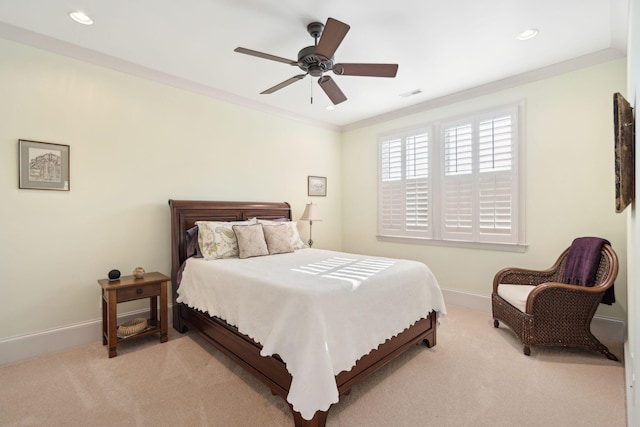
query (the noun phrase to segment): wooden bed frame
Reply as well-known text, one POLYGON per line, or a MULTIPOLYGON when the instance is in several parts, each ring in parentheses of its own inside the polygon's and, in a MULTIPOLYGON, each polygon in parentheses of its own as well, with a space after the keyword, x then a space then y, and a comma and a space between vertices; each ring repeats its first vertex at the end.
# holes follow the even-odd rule
MULTIPOLYGON (((290 205, 286 203, 267 203, 169 200, 171 215, 172 260, 171 277, 173 300, 173 327, 182 333, 190 329, 198 333, 215 347, 232 359, 269 387, 273 393, 282 397, 286 400, 291 382, 291 377, 283 362, 278 356, 264 357, 260 355, 261 346, 250 338, 220 319, 176 302, 178 285, 177 278, 178 270, 186 258, 186 231, 195 225, 195 221, 234 221, 245 220, 255 217, 262 219, 292 218, 290 205)), ((418 321, 414 325, 382 344, 376 349, 361 358, 351 370, 342 372, 336 376, 336 384, 340 395, 347 393, 353 386, 416 344, 423 342, 429 347, 436 345, 436 314, 432 311, 429 316, 418 321)), ((329 410, 316 412, 312 420, 306 420, 296 411, 290 405, 296 427, 324 427, 329 410)))

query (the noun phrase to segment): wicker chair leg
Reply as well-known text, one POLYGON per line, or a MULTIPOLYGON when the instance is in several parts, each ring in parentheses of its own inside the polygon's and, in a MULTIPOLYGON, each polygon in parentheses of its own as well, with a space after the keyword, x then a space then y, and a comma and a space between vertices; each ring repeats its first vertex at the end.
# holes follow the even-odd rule
POLYGON ((592 345, 594 349, 602 354, 610 360, 616 361, 620 361, 617 356, 609 351, 608 347, 603 344, 589 331, 587 333, 591 341, 592 345))
POLYGON ((620 361, 615 354, 611 353, 608 348, 604 345, 598 340, 596 339, 598 350, 601 354, 605 355, 609 360, 611 360, 619 362, 620 361))
POLYGON ((494 327, 497 328, 499 327, 499 321, 496 319, 494 319, 494 327))
POLYGON ((523 348, 523 351, 524 355, 529 356, 530 356, 530 351, 531 353, 530 347, 525 345, 523 348))
POLYGON ((607 352, 603 354, 610 360, 617 361, 615 362, 620 362, 620 360, 612 353, 608 351, 607 352))

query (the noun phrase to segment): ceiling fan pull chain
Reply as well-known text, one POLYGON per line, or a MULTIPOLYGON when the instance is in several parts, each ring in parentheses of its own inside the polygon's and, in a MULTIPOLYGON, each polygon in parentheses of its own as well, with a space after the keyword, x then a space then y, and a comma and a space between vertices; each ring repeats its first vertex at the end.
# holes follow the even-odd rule
POLYGON ((311 92, 310 103, 313 104, 313 78, 310 78, 310 90, 311 92))

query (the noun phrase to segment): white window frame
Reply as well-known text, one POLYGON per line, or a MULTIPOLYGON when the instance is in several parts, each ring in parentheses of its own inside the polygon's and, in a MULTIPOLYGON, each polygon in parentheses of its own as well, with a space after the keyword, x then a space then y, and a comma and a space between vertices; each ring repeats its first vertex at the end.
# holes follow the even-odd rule
MULTIPOLYGON (((524 100, 518 102, 428 123, 420 126, 415 126, 378 135, 378 225, 377 236, 379 240, 412 243, 418 243, 522 252, 526 249, 525 236, 524 127, 524 100), (402 155, 405 162, 404 144, 408 136, 425 131, 429 133, 429 147, 428 216, 429 228, 428 232, 415 233, 405 227, 401 229, 386 229, 382 223, 382 209, 384 185, 381 168, 381 148, 384 141, 400 138, 403 142, 402 155), (461 174, 459 179, 471 184, 472 190, 471 204, 473 213, 469 233, 464 227, 460 230, 455 230, 445 227, 444 199, 445 195, 444 186, 446 182, 453 182, 456 178, 446 174, 444 136, 445 129, 453 124, 472 123, 472 172, 465 177, 461 174), (493 118, 508 114, 512 119, 511 171, 495 170, 480 173, 479 152, 478 123, 489 118, 493 118), (511 191, 501 193, 497 187, 495 199, 488 205, 491 209, 482 211, 491 215, 483 215, 483 219, 490 219, 480 224, 480 186, 485 185, 485 194, 491 194, 492 188, 485 183, 487 177, 509 183, 511 191), (502 223, 511 226, 511 233, 507 233, 500 226, 500 213, 509 212, 510 208, 510 215, 501 217, 508 219, 502 223), (507 208, 500 210, 501 199, 507 208)), ((400 214, 404 219, 405 211, 400 210, 400 214)), ((403 178, 405 173, 403 164, 403 178)))

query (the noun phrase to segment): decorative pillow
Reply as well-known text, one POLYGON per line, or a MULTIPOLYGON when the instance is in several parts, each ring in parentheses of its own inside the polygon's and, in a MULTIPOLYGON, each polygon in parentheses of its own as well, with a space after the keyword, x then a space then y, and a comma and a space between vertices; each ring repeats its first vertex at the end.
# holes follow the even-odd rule
POLYGON ((232 228, 233 225, 239 225, 256 224, 254 219, 249 221, 222 222, 208 221, 197 221, 196 224, 198 227, 198 240, 200 251, 205 259, 209 260, 221 258, 238 257, 238 247, 236 238, 232 228))
POLYGON ((289 237, 289 227, 283 223, 277 225, 263 224, 263 230, 269 254, 278 254, 292 252, 294 248, 289 237))
POLYGON ((186 254, 187 258, 192 257, 198 258, 202 258, 203 256, 200 250, 198 239, 198 226, 193 226, 186 231, 186 254))
POLYGON ((239 258, 246 258, 258 256, 269 255, 269 251, 266 244, 264 232, 261 224, 256 224, 252 225, 235 225, 232 227, 237 239, 239 258))
POLYGON ((301 239, 296 225, 297 223, 293 221, 289 221, 285 222, 280 221, 258 220, 258 223, 265 225, 284 225, 288 227, 289 239, 295 251, 296 250, 306 248, 307 246, 301 239))

